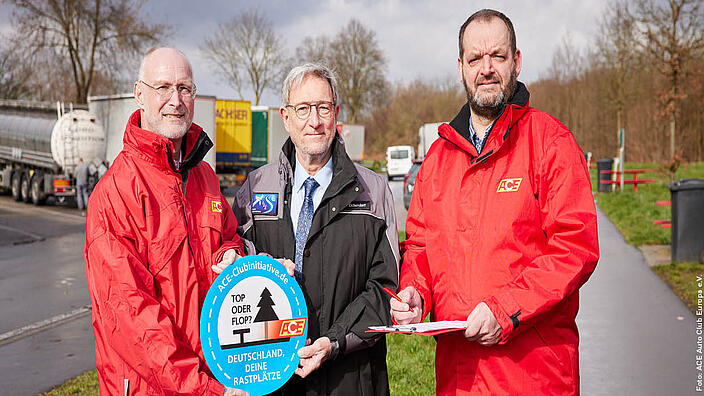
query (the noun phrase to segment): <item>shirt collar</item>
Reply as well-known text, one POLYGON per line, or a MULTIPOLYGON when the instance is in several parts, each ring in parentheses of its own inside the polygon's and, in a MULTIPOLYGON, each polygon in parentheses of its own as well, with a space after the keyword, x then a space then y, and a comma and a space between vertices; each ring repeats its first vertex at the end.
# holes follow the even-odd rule
MULTIPOLYGON (((470 114, 468 123, 469 125, 469 131, 470 143, 479 149, 483 149, 483 146, 487 139, 489 134, 493 127, 497 120, 495 120, 486 128, 484 136, 479 143, 480 144, 479 148, 475 142, 478 140, 478 136, 476 132, 473 127, 471 120, 471 112, 470 114)), ((480 150, 476 150, 479 152, 480 150)))
POLYGON ((333 174, 332 155, 324 166, 314 176, 310 176, 298 159, 297 155, 295 155, 296 161, 294 176, 293 191, 298 192, 303 186, 304 181, 309 177, 311 177, 316 180, 320 186, 327 186, 331 182, 333 174))
MULTIPOLYGON (((475 131, 471 122, 471 115, 470 113, 469 122, 469 129, 470 137, 474 140, 477 136, 477 135, 476 131, 475 131)), ((488 134, 491 130, 496 121, 495 119, 485 130, 484 138, 485 140, 488 134)))

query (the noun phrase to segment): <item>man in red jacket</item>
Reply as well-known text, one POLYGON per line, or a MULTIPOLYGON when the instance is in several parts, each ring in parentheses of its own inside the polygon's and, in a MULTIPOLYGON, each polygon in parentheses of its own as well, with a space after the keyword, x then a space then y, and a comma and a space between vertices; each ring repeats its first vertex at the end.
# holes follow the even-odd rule
POLYGON ((213 378, 205 363, 199 339, 199 317, 204 298, 217 273, 244 253, 242 241, 236 233, 237 223, 228 203, 220 192, 218 178, 203 157, 214 144, 200 127, 192 123, 195 92, 191 66, 182 53, 172 48, 159 48, 148 53, 142 62, 138 81, 134 85, 134 95, 140 109, 130 116, 124 135, 124 148, 91 194, 86 227, 85 255, 87 278, 93 311, 92 318, 96 342, 96 358, 100 392, 107 395, 157 394, 162 395, 236 395, 244 392, 224 387, 213 378))
POLYGON ((596 214, 586 165, 581 151, 569 130, 552 116, 529 107, 527 88, 516 79, 521 69, 521 52, 517 50, 513 24, 504 14, 493 10, 481 10, 471 16, 460 28, 458 71, 469 101, 451 123, 439 126, 439 138, 431 147, 418 174, 407 218, 407 240, 403 243, 399 296, 403 302, 390 299, 392 316, 400 323, 418 323, 430 312, 432 320, 466 320, 466 331, 438 335, 436 355, 437 394, 446 395, 483 394, 573 395, 579 393, 578 334, 575 319, 578 309, 578 290, 594 270, 598 257, 596 214))

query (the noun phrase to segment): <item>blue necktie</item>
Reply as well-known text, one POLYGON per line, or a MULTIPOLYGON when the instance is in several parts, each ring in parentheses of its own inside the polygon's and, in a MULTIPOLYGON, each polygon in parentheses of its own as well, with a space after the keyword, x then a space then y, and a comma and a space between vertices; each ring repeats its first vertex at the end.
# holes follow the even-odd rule
POLYGON ((296 278, 301 279, 302 269, 303 254, 311 225, 314 212, 313 201, 312 197, 315 190, 319 185, 315 179, 308 177, 303 183, 305 190, 305 198, 298 218, 297 231, 296 229, 295 272, 296 278))

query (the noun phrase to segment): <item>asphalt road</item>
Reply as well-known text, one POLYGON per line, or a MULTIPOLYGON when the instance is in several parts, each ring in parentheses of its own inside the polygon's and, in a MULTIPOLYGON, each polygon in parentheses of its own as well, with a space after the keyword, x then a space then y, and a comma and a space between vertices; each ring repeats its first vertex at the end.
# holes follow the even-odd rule
POLYGON ((405 231, 405 226, 407 211, 403 203, 403 180, 398 178, 393 179, 395 180, 389 181, 389 185, 393 196, 394 197, 397 226, 398 231, 405 231))
POLYGON ((2 395, 26 395, 46 391, 65 380, 95 367, 92 327, 90 321, 90 301, 86 285, 83 255, 85 220, 76 209, 58 206, 37 207, 13 201, 9 196, 0 196, 0 317, 0 387, 2 395))

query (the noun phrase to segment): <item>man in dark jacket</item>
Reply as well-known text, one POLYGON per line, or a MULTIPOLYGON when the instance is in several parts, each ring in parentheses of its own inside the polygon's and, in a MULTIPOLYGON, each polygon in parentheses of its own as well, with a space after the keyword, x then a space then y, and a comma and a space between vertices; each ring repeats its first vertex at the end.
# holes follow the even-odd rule
POLYGON ((237 195, 233 207, 240 225, 237 229, 244 238, 254 243, 256 250, 295 261, 297 278, 305 295, 309 316, 309 345, 299 350, 300 362, 295 376, 280 390, 279 394, 342 395, 384 395, 389 393, 385 356, 386 348, 384 337, 364 332, 372 325, 390 324, 388 297, 382 287, 396 288, 398 281, 398 245, 393 200, 385 178, 352 162, 345 151, 344 143, 335 128, 338 111, 337 85, 331 70, 321 65, 307 64, 293 68, 285 80, 282 92, 283 105, 280 112, 290 137, 283 146, 278 163, 269 164, 251 173, 237 195))

